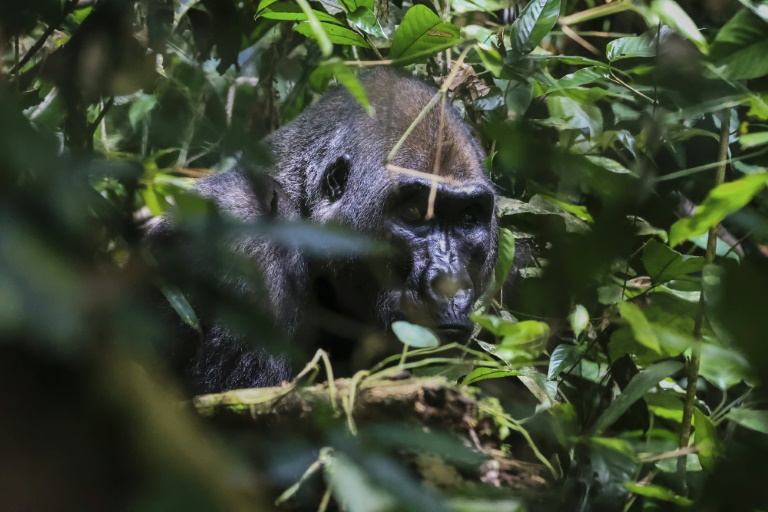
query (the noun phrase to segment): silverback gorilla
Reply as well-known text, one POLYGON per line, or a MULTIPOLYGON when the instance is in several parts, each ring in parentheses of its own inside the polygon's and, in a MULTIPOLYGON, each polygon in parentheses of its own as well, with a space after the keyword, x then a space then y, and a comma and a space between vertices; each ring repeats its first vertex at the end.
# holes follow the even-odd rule
MULTIPOLYGON (((215 202, 220 210, 245 221, 257 221, 266 217, 342 224, 388 245, 386 256, 373 260, 362 258, 313 259, 302 251, 281 246, 264 237, 240 235, 231 245, 234 251, 248 258, 262 273, 268 298, 256 298, 254 306, 268 310, 277 325, 294 337, 318 329, 316 319, 326 313, 387 332, 393 321, 402 319, 430 327, 445 341, 467 342, 473 330, 469 314, 473 305, 489 284, 497 258, 497 226, 494 189, 482 169, 483 152, 457 113, 449 105, 442 116, 440 101, 422 118, 389 163, 386 157, 437 91, 419 80, 388 68, 368 72, 360 79, 376 112, 371 118, 346 90, 339 87, 328 92, 313 106, 266 140, 274 162, 265 179, 252 180, 245 167, 199 180, 197 191, 215 202), (433 181, 423 175, 437 173, 436 194, 430 198, 433 181)), ((228 389, 276 385, 292 376, 285 358, 260 349, 248 349, 225 328, 215 325, 204 328, 203 341, 191 352, 184 371, 195 392, 214 392, 228 389)), ((174 231, 167 218, 149 230, 150 244, 174 231)))

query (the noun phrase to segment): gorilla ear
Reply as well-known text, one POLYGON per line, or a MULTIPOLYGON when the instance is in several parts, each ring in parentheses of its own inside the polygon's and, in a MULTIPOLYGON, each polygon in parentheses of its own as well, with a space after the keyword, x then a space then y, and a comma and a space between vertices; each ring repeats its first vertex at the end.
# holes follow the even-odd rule
POLYGON ((325 178, 323 184, 323 193, 332 203, 341 198, 346 188, 349 176, 351 164, 348 155, 343 154, 325 169, 325 178))

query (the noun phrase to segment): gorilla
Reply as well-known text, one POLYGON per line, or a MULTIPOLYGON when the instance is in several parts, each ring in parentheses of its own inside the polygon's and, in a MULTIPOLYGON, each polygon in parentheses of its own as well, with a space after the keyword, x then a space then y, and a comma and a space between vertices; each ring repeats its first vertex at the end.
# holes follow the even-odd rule
MULTIPOLYGON (((330 351, 334 361, 364 333, 363 329, 339 334, 327 324, 364 326, 387 333, 394 321, 405 320, 431 328, 444 341, 467 342, 474 327, 469 317, 474 304, 491 283, 497 256, 497 224, 494 188, 482 169, 483 152, 457 112, 438 101, 422 118, 393 155, 392 149, 439 91, 411 76, 384 67, 364 74, 360 80, 376 113, 370 116, 341 86, 327 92, 318 102, 265 140, 273 158, 270 169, 254 169, 246 162, 236 169, 200 179, 196 192, 214 202, 220 211, 248 223, 273 219, 343 225, 386 245, 389 249, 379 257, 316 258, 302 250, 281 244, 268 236, 241 234, 228 242, 232 251, 250 260, 264 278, 262 292, 243 293, 255 310, 265 311, 288 336, 298 339, 314 338, 330 351)), ((197 393, 276 385, 291 378, 291 371, 285 357, 260 349, 247 349, 238 335, 215 323, 208 325, 183 363, 185 376, 197 393)), ((164 218, 147 233, 151 247, 171 238, 175 228, 171 218, 164 218)), ((227 273, 218 275, 225 286, 247 287, 227 273)))

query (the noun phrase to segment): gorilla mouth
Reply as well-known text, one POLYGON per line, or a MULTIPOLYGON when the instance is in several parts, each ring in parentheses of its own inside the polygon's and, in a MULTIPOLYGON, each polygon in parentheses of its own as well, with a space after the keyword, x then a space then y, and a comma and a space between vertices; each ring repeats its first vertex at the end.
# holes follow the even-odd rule
POLYGON ((443 342, 451 342, 464 343, 468 341, 473 331, 473 327, 471 324, 455 323, 445 323, 447 324, 442 324, 435 327, 435 330, 443 342))

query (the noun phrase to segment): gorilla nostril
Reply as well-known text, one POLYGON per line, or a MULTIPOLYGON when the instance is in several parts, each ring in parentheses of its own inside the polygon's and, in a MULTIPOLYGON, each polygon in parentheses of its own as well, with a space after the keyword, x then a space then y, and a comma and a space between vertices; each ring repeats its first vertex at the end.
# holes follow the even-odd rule
POLYGON ((463 289, 463 285, 460 280, 452 276, 439 276, 432 280, 432 289, 435 294, 440 297, 453 298, 463 289))
POLYGON ((464 298, 468 295, 471 288, 471 283, 460 275, 454 274, 442 274, 433 278, 430 283, 430 290, 432 297, 436 300, 460 300, 464 298))

